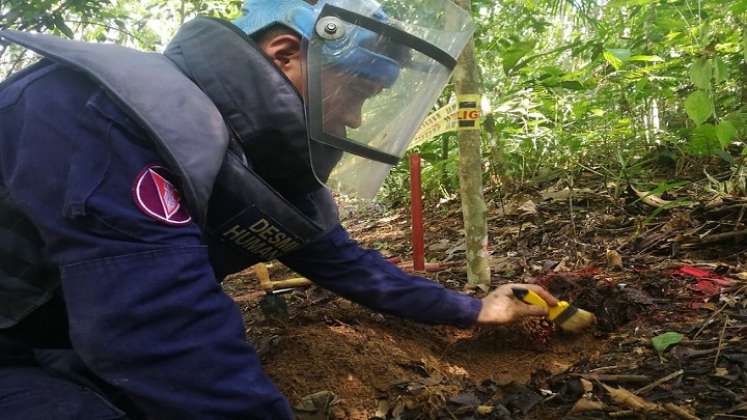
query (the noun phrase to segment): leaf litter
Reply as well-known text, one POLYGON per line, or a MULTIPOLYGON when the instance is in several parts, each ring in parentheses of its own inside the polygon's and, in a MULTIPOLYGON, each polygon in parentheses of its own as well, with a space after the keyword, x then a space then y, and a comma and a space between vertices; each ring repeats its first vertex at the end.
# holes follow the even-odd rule
MULTIPOLYGON (((285 295, 289 315, 285 321, 263 316, 255 278, 248 271, 229 277, 224 286, 229 294, 248 298, 240 300, 250 340, 255 344, 268 374, 293 404, 300 404, 322 391, 333 393, 328 411, 316 418, 351 419, 414 419, 747 418, 747 345, 742 338, 747 326, 747 269, 741 225, 745 200, 723 196, 716 200, 686 197, 704 205, 670 209, 651 218, 652 207, 635 194, 611 196, 606 187, 589 184, 570 193, 562 185, 503 199, 504 205, 489 208, 492 276, 491 288, 506 282, 534 282, 598 316, 595 329, 579 336, 567 336, 546 320, 527 320, 511 327, 460 329, 441 326, 426 326, 375 313, 318 288, 298 289, 285 295), (503 217, 505 211, 518 217, 503 217)), ((427 262, 451 262, 445 270, 424 274, 452 289, 465 290, 464 251, 458 202, 430 208, 425 221, 427 262)), ((344 224, 363 245, 376 248, 386 257, 410 260, 408 211, 387 211, 379 207, 350 206, 344 224)), ((294 277, 286 268, 276 265, 271 270, 274 278, 294 277)), ((478 298, 485 292, 471 290, 478 298)))

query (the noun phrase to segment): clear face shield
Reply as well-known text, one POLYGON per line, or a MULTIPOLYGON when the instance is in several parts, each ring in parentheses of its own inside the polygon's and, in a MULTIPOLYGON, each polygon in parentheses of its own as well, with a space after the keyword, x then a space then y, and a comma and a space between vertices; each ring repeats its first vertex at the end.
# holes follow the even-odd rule
POLYGON ((397 163, 443 89, 456 63, 457 58, 474 30, 468 13, 448 0, 385 0, 380 3, 356 0, 330 0, 323 7, 307 45, 307 85, 306 100, 311 164, 317 177, 335 191, 368 199, 375 195, 392 166, 397 163))

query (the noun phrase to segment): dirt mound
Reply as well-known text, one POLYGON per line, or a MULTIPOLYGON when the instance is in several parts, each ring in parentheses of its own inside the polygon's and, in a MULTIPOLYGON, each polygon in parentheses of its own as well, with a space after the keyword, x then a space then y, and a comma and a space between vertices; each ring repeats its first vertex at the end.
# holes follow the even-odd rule
POLYGON ((491 383, 498 387, 529 382, 535 372, 542 371, 554 374, 564 371, 583 359, 596 356, 604 344, 589 334, 577 337, 555 336, 545 344, 533 336, 529 327, 462 330, 450 327, 423 325, 377 314, 340 298, 319 299, 322 304, 308 304, 308 293, 297 292, 297 296, 289 296, 289 319, 285 322, 265 319, 257 302, 248 302, 245 307, 249 335, 261 356, 265 369, 284 394, 295 404, 305 395, 325 390, 334 392, 338 398, 336 413, 337 418, 369 419, 384 407, 402 412, 435 413, 463 390, 482 383, 491 383))

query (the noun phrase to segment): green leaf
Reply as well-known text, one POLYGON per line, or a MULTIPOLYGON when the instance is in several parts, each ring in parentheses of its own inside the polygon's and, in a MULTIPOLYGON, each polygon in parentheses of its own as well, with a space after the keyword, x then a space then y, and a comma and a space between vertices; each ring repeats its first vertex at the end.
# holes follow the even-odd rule
POLYGON ((605 60, 617 70, 621 68, 625 61, 627 61, 631 56, 631 51, 627 49, 607 49, 602 53, 605 60))
POLYGON ((642 223, 647 224, 655 219, 657 215, 661 213, 666 210, 679 207, 692 207, 695 203, 684 198, 679 198, 669 202, 660 207, 657 208, 649 215, 646 218, 642 223))
POLYGON ((716 155, 726 162, 731 164, 734 163, 735 159, 734 158, 729 152, 724 150, 721 150, 716 153, 716 155))
POLYGON ((668 332, 652 338, 651 341, 654 348, 657 352, 661 353, 667 350, 668 348, 681 342, 685 335, 675 332, 668 332))
POLYGON ((654 25, 666 35, 665 39, 670 39, 679 35, 679 33, 689 27, 689 23, 681 18, 680 16, 675 13, 657 13, 654 19, 654 25))
POLYGON ((580 100, 571 105, 571 107, 573 114, 576 118, 578 118, 582 117, 588 112, 590 105, 589 101, 584 100, 580 100))
POLYGON ((732 6, 731 11, 735 14, 739 14, 744 13, 747 9, 747 0, 742 0, 735 2, 732 6))
POLYGON ((685 108, 688 115, 699 127, 702 124, 712 116, 715 110, 713 101, 706 92, 699 90, 690 95, 685 102, 685 108))
POLYGON ((698 58, 693 64, 690 69, 690 77, 692 82, 698 89, 709 90, 711 85, 710 81, 713 75, 713 67, 711 61, 708 59, 698 58))
POLYGON ((570 80, 566 81, 561 81, 560 86, 566 89, 573 90, 583 90, 584 86, 581 82, 573 80, 570 80))
POLYGON ((675 181, 671 182, 665 181, 660 183, 653 189, 649 191, 649 195, 656 195, 658 196, 664 193, 684 186, 690 183, 687 181, 675 181))
POLYGON ((536 41, 522 41, 511 44, 509 48, 503 51, 501 55, 504 72, 509 73, 518 63, 521 59, 531 52, 532 52, 536 44, 536 41))
POLYGON ((713 64, 713 75, 715 83, 718 84, 722 82, 727 80, 729 76, 729 69, 726 63, 719 57, 715 57, 713 64))
POLYGON ((700 126, 693 130, 693 131, 687 145, 687 151, 691 154, 699 156, 709 156, 718 154, 722 149, 721 145, 718 139, 717 131, 715 126, 709 123, 700 126))
POLYGON ((622 61, 626 61, 630 58, 632 54, 631 50, 627 49, 607 49, 608 53, 609 52, 622 61))
POLYGON ((662 62, 666 61, 662 58, 656 55, 634 55, 628 58, 629 61, 650 62, 662 62))
POLYGON ((608 63, 616 70, 619 70, 622 65, 623 65, 623 61, 616 57, 615 55, 608 51, 604 51, 603 56, 608 63))
POLYGON ((669 32, 665 37, 665 41, 666 40, 670 42, 682 36, 683 34, 683 32, 679 31, 671 31, 673 32, 669 32))
POLYGON ((698 25, 696 29, 697 33, 697 43, 700 48, 705 50, 709 48, 711 43, 716 35, 714 32, 713 24, 710 20, 706 20, 702 22, 704 23, 698 25))
POLYGON ((61 32, 70 39, 74 39, 74 34, 72 30, 68 27, 64 20, 62 16, 58 15, 55 15, 51 17, 54 28, 55 28, 61 32))
POLYGON ((737 129, 738 135, 747 135, 747 113, 734 112, 724 116, 723 120, 729 121, 737 129))
POLYGON ((723 148, 727 147, 731 142, 736 137, 738 133, 736 127, 729 121, 722 121, 716 128, 716 135, 720 144, 723 148))

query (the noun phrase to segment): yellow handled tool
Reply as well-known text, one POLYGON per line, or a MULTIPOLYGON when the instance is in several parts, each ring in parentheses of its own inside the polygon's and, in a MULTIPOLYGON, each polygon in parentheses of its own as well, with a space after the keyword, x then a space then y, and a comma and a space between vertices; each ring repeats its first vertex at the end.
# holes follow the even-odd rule
POLYGON ((554 306, 548 305, 546 301, 535 292, 526 288, 514 287, 512 291, 515 297, 524 302, 530 304, 543 307, 548 310, 548 319, 555 322, 561 329, 571 332, 577 332, 585 328, 594 323, 596 319, 594 314, 576 307, 565 301, 560 301, 554 306))

